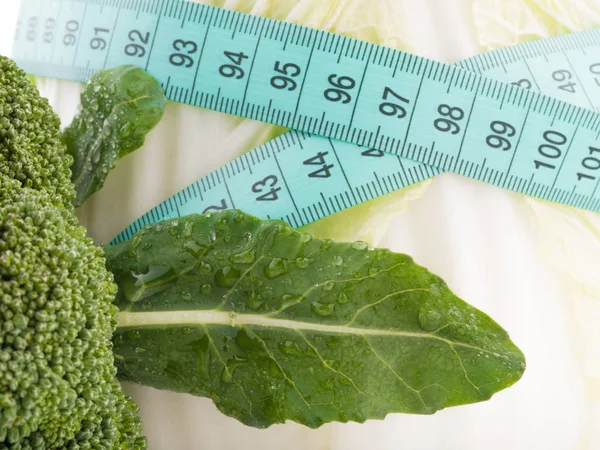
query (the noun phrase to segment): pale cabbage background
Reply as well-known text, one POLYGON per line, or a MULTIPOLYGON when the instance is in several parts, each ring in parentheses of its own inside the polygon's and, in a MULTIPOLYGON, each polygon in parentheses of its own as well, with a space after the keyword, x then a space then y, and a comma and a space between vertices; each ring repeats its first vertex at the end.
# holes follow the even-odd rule
MULTIPOLYGON (((449 174, 343 212, 308 227, 313 233, 343 240, 361 239, 413 255, 417 261, 442 276, 461 297, 488 313, 506 327, 528 357, 528 369, 519 383, 486 403, 445 410, 433 416, 390 415, 385 421, 360 424, 332 424, 315 431, 293 424, 275 426, 265 431, 250 429, 220 414, 208 400, 132 386, 126 387, 140 405, 151 450, 233 449, 342 450, 516 449, 579 450, 600 449, 600 215, 542 202, 454 175, 449 174)), ((230 0, 211 2, 216 5, 333 31, 449 62, 498 47, 600 25, 600 1, 552 0, 230 0)), ((268 140, 283 130, 272 126, 178 104, 169 104, 165 118, 149 137, 144 148, 123 160, 108 180, 105 187, 82 208, 79 214, 97 241, 108 241, 121 229, 158 202, 240 154, 268 140)), ((66 123, 75 112, 78 84, 46 80, 40 82, 43 93, 51 98, 66 123)))

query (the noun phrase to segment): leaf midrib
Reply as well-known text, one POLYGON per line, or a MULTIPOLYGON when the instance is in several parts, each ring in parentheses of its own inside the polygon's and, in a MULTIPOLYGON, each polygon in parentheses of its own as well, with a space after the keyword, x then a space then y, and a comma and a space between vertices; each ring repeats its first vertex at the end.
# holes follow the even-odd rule
POLYGON ((328 334, 345 334, 363 336, 376 336, 399 337, 422 339, 428 339, 442 342, 452 347, 457 346, 483 352, 490 355, 500 358, 505 356, 489 350, 462 342, 454 341, 438 336, 433 332, 427 333, 354 327, 343 325, 329 325, 317 323, 275 318, 257 314, 243 314, 212 310, 179 310, 173 311, 136 312, 124 311, 118 312, 118 328, 131 328, 152 327, 176 325, 183 326, 188 325, 195 326, 222 325, 237 328, 257 326, 258 327, 320 332, 328 334))

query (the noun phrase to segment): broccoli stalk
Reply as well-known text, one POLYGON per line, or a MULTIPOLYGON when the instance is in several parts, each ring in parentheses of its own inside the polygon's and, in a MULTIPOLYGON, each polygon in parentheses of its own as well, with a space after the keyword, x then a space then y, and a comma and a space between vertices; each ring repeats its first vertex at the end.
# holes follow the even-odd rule
POLYGON ((111 337, 116 325, 116 308, 113 304, 116 291, 112 274, 106 270, 103 252, 86 235, 85 229, 79 226, 71 204, 74 194, 69 167, 72 160, 61 141, 58 117, 12 61, 0 56, 0 449, 144 449, 147 441, 140 435, 141 427, 136 405, 120 391, 113 359, 111 337))

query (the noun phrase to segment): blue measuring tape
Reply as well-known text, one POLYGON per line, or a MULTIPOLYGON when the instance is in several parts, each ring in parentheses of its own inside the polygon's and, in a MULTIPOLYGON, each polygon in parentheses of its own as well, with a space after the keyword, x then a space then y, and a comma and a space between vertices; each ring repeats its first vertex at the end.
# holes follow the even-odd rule
POLYGON ((125 229, 113 242, 125 240, 147 223, 191 213, 236 207, 261 217, 281 218, 298 227, 351 206, 449 170, 456 173, 530 195, 600 212, 600 115, 595 112, 600 92, 600 33, 597 29, 505 48, 462 61, 453 66, 338 35, 291 24, 184 1, 23 0, 14 49, 15 60, 28 72, 38 75, 84 81, 97 70, 127 63, 142 66, 162 82, 168 99, 294 128, 290 132, 240 157, 166 200, 125 229))

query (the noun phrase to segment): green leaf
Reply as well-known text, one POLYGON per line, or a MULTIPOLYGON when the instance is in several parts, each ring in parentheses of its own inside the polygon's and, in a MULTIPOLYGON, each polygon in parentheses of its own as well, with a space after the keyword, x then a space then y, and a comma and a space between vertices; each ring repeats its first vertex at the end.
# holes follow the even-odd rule
POLYGON ((506 331, 485 314, 456 297, 441 279, 413 262, 409 256, 382 249, 369 249, 365 243, 340 243, 312 238, 279 221, 263 221, 235 210, 221 213, 191 216, 150 225, 139 232, 129 241, 106 249, 108 264, 119 286, 117 304, 120 309, 118 327, 113 340, 120 379, 155 387, 209 397, 222 412, 252 426, 264 428, 290 419, 314 428, 331 421, 359 421, 382 418, 390 412, 429 414, 441 408, 487 400, 494 393, 517 382, 526 367, 523 354, 510 340, 506 331))
POLYGON ((69 127, 64 130, 63 137, 68 149, 74 160, 72 167, 72 180, 76 189, 75 206, 79 206, 91 195, 102 187, 109 172, 120 158, 134 151, 143 145, 146 134, 157 124, 163 115, 166 99, 158 81, 143 70, 131 65, 125 65, 101 71, 92 76, 81 96, 81 110, 69 127))

